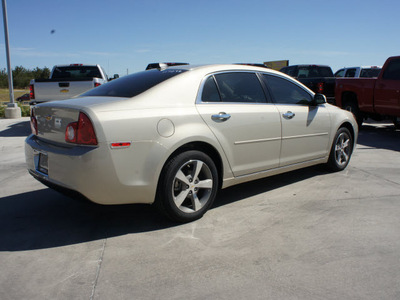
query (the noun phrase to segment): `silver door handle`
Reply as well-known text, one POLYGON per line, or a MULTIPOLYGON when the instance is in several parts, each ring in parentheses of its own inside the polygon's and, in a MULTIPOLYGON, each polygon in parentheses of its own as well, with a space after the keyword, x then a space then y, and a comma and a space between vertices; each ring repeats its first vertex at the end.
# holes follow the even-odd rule
POLYGON ((285 113, 284 112, 283 117, 286 119, 292 119, 295 115, 296 114, 290 111, 289 111, 285 113))
POLYGON ((220 112, 219 114, 215 114, 211 116, 211 118, 213 121, 220 122, 224 122, 228 120, 231 116, 230 114, 226 114, 225 112, 220 112))

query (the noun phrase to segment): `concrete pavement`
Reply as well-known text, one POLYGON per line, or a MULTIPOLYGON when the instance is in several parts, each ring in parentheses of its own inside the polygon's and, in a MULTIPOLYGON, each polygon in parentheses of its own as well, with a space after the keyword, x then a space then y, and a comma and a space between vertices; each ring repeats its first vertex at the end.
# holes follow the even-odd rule
POLYGON ((337 173, 329 173, 319 166, 240 185, 221 191, 214 206, 200 221, 182 225, 173 224, 147 205, 107 207, 72 200, 45 187, 31 177, 25 169, 23 143, 30 130, 28 117, 15 120, 0 118, 0 299, 400 299, 400 131, 387 123, 367 123, 360 132, 359 143, 347 170, 337 173))

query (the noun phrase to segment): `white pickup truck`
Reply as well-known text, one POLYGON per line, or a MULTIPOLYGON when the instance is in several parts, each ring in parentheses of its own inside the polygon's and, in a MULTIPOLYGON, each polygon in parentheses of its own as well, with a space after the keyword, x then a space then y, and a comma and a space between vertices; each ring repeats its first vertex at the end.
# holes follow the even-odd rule
POLYGON ((32 79, 30 83, 30 104, 33 105, 43 102, 68 99, 78 95, 98 86, 107 82, 108 80, 107 76, 102 66, 96 65, 70 64, 72 65, 58 65, 54 66, 49 79, 32 79))
POLYGON ((371 78, 378 77, 379 74, 382 68, 382 66, 363 66, 359 67, 349 67, 340 69, 333 75, 336 77, 346 77, 365 78, 371 78))

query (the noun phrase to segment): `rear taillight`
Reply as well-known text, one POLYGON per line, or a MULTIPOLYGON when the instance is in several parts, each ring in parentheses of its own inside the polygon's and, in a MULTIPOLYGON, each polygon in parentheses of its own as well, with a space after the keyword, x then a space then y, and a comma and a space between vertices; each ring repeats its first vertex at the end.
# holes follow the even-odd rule
POLYGON ((30 95, 30 99, 35 99, 34 86, 32 83, 30 86, 30 94, 29 92, 30 95))
POLYGON ((30 119, 30 123, 32 134, 37 135, 38 133, 38 126, 36 117, 34 113, 34 111, 32 108, 30 115, 31 115, 30 119))
POLYGON ((97 82, 95 82, 94 85, 94 87, 97 87, 101 85, 101 83, 97 82))
POLYGON ((324 83, 322 82, 320 82, 316 84, 316 92, 322 94, 324 90, 324 83))
POLYGON ((81 144, 86 145, 97 145, 97 140, 92 122, 84 112, 80 112, 78 121, 76 122, 69 123, 66 128, 65 135, 65 141, 69 143, 81 144))

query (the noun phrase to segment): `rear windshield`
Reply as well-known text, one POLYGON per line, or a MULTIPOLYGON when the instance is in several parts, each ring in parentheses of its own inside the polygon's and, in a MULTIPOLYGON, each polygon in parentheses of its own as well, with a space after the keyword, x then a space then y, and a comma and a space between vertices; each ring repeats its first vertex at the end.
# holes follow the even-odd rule
POLYGON ((98 67, 96 66, 65 66, 63 67, 57 67, 53 70, 52 79, 73 78, 102 78, 102 76, 98 67))
POLYGON ((153 70, 144 71, 125 76, 95 88, 81 95, 82 96, 98 96, 121 97, 126 97, 130 98, 138 95, 166 80, 173 77, 186 71, 187 70, 175 69, 168 69, 161 71, 157 69, 151 69, 153 70))
POLYGON ((333 77, 333 73, 330 67, 312 66, 303 66, 305 67, 299 66, 298 71, 297 77, 300 78, 306 78, 325 77, 333 77))

